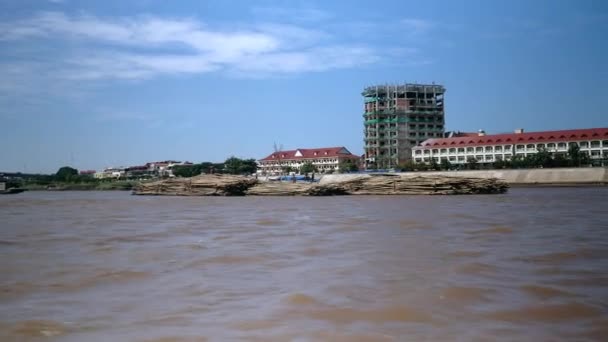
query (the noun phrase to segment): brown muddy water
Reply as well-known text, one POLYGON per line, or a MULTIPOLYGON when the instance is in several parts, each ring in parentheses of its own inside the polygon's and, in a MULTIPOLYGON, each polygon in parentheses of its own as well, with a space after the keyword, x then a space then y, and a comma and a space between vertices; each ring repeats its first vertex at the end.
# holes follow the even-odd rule
POLYGON ((608 340, 608 188, 535 188, 511 190, 508 194, 484 196, 229 198, 139 197, 123 192, 33 192, 0 198, 0 341, 440 341, 507 341, 608 340))

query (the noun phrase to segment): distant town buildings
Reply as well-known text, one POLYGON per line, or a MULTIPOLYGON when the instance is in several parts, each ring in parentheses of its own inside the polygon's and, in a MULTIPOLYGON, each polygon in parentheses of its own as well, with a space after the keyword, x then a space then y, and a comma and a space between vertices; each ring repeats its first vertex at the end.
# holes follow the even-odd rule
POLYGON ((365 88, 362 94, 364 98, 364 156, 366 166, 377 168, 391 168, 412 158, 411 148, 430 138, 442 138, 444 133, 444 97, 445 89, 442 85, 429 84, 402 84, 400 85, 378 85, 365 88))
POLYGON ((438 164, 443 160, 447 160, 453 164, 463 164, 472 159, 479 163, 493 163, 500 160, 510 160, 517 155, 524 157, 528 155, 537 153, 539 149, 545 149, 549 152, 565 155, 572 144, 578 145, 581 152, 589 155, 591 159, 608 158, 608 128, 593 128, 589 129, 582 129, 551 131, 531 132, 527 133, 522 129, 515 130, 514 133, 500 134, 494 134, 490 135, 481 130, 477 133, 455 133, 446 138, 434 138, 426 140, 419 146, 412 148, 414 161, 420 163, 430 163, 433 158, 438 164))
POLYGON ((150 162, 140 166, 120 167, 111 167, 107 168, 102 171, 94 173, 94 177, 100 179, 110 179, 127 178, 131 179, 136 178, 173 177, 172 171, 174 166, 181 165, 192 165, 192 162, 184 162, 169 160, 168 161, 150 162))
POLYGON ((258 172, 265 174, 278 174, 288 167, 294 170, 298 170, 303 165, 308 162, 315 166, 319 172, 331 172, 339 170, 340 163, 344 161, 349 161, 358 164, 360 157, 353 154, 344 147, 323 147, 325 148, 302 149, 279 151, 272 153, 266 157, 258 161, 259 165, 258 172))

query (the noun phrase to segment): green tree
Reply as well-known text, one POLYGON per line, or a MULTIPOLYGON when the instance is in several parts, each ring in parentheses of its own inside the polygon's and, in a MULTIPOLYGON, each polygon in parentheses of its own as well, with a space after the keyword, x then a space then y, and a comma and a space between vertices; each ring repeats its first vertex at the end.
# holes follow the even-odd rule
POLYGON ((64 166, 59 169, 55 175, 55 178, 60 181, 68 182, 73 180, 77 178, 78 172, 78 170, 74 168, 68 166, 64 166))
POLYGON ((538 147, 537 152, 534 156, 534 166, 547 168, 553 166, 553 160, 552 155, 549 151, 544 148, 539 148, 538 147))
POLYGON ((195 165, 177 165, 173 167, 172 172, 176 177, 191 177, 194 175, 193 172, 195 168, 195 165))
POLYGON ((356 163, 349 159, 343 159, 345 160, 340 160, 339 165, 339 172, 343 173, 348 172, 354 172, 358 171, 358 167, 356 163))
POLYGON ((441 170, 449 170, 453 167, 452 166, 451 162, 447 159, 442 159, 440 165, 441 170))
POLYGON ((415 163, 414 165, 414 169, 412 170, 419 171, 426 171, 430 168, 429 167, 426 163, 420 162, 422 163, 415 163))
POLYGON ((438 170, 440 169, 439 165, 436 160, 435 158, 431 158, 430 161, 429 169, 432 170, 438 170))
POLYGON ((468 157, 466 163, 467 169, 472 170, 474 170, 478 168, 478 160, 474 157, 468 157))
POLYGON ((581 153, 579 145, 575 143, 574 143, 569 146, 567 154, 570 166, 581 166, 583 160, 582 159, 582 153, 581 153))
POLYGON ((300 168, 300 172, 301 174, 305 174, 315 172, 317 172, 317 168, 310 162, 305 162, 300 168))
POLYGON ((241 165, 239 170, 241 174, 252 174, 256 172, 257 170, 257 163, 255 159, 251 158, 252 159, 247 159, 241 160, 241 165))
POLYGON ((564 167, 568 166, 570 162, 569 161, 564 154, 560 153, 556 153, 553 157, 553 165, 556 167, 564 167))
POLYGON ((402 171, 413 171, 416 169, 416 165, 417 165, 414 161, 410 160, 408 160, 406 161, 401 163, 397 165, 397 170, 402 171))
POLYGON ((512 168, 521 168, 525 167, 525 163, 524 158, 522 155, 520 155, 517 154, 512 157, 511 162, 512 168))

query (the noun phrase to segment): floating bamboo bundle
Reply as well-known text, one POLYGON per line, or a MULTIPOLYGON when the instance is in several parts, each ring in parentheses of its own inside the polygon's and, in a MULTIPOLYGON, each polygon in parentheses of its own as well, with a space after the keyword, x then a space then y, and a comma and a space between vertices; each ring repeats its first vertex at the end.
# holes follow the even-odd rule
POLYGON ((137 195, 171 195, 194 196, 237 196, 244 195, 246 190, 253 186, 257 182, 255 179, 241 176, 221 175, 213 174, 211 175, 204 175, 187 178, 175 178, 151 182, 141 183, 135 187, 133 193, 137 195))
POLYGON ((467 178, 463 177, 429 176, 383 175, 376 175, 369 177, 362 177, 337 183, 345 189, 347 193, 355 195, 376 195, 409 194, 423 194, 427 195, 440 194, 483 194, 504 193, 509 188, 505 182, 495 178, 467 178))
POLYGON ((339 182, 324 184, 292 183, 286 182, 259 182, 255 179, 242 176, 218 175, 205 175, 188 178, 177 178, 139 184, 134 190, 134 194, 141 195, 170 195, 193 196, 241 196, 245 195, 258 196, 321 196, 344 195, 424 195, 457 194, 488 194, 503 193, 507 191, 508 186, 505 182, 495 178, 472 178, 460 177, 404 175, 394 174, 384 174, 384 175, 362 176, 339 182))
POLYGON ((302 195, 306 195, 311 186, 310 184, 301 183, 279 182, 260 182, 249 189, 246 193, 247 195, 260 196, 283 196, 302 195))

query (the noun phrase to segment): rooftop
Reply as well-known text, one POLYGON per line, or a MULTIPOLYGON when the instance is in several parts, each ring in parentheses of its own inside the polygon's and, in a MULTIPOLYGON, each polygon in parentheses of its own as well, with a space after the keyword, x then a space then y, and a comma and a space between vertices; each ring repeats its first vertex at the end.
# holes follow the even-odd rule
POLYGON ((589 129, 579 129, 565 130, 549 131, 496 134, 488 134, 472 136, 466 136, 447 138, 428 139, 419 146, 425 148, 439 146, 470 146, 494 144, 517 144, 566 141, 593 140, 593 139, 604 140, 608 139, 608 128, 591 128, 589 129))

